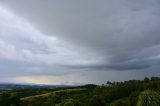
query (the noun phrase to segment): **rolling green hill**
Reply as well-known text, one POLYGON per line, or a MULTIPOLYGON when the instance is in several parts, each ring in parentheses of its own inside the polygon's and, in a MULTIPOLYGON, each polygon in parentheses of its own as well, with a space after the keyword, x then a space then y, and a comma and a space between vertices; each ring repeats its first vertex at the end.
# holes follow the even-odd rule
POLYGON ((143 80, 132 80, 121 82, 108 82, 105 84, 97 86, 98 85, 93 85, 91 84, 77 87, 63 88, 55 88, 51 89, 51 88, 46 89, 40 88, 42 89, 35 88, 20 89, 5 91, 1 91, 0 96, 0 106, 160 106, 160 78, 158 77, 154 77, 150 78, 146 78, 143 80))

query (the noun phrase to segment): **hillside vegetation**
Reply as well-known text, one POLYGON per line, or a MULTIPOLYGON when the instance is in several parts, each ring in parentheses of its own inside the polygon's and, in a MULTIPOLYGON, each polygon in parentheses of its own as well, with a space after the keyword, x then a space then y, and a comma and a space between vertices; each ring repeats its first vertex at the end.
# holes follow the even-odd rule
POLYGON ((37 89, 39 88, 32 89, 26 88, 28 89, 21 89, 6 91, 5 90, 1 91, 0 96, 0 106, 160 106, 160 78, 158 77, 153 77, 151 78, 146 78, 142 81, 138 80, 132 80, 121 82, 110 82, 108 81, 107 83, 100 86, 95 85, 91 84, 86 85, 77 87, 63 88, 56 88, 50 89, 52 88, 46 89, 37 89))

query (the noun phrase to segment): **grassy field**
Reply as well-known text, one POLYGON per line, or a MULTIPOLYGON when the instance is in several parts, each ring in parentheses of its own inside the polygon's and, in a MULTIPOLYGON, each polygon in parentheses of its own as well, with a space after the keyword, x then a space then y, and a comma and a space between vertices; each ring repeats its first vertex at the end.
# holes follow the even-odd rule
POLYGON ((53 96, 58 93, 70 93, 79 91, 86 90, 85 88, 77 88, 79 89, 76 88, 74 89, 68 89, 56 91, 43 94, 40 94, 38 95, 25 97, 20 99, 21 101, 25 101, 26 99, 26 101, 32 99, 42 97, 48 97, 52 95, 53 96))

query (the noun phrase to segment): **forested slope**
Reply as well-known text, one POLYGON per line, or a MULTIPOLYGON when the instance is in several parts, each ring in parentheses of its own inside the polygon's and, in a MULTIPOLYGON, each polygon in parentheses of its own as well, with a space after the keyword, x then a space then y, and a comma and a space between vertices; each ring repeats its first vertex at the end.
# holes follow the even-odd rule
POLYGON ((108 82, 105 84, 99 86, 91 84, 77 87, 66 88, 46 89, 39 89, 29 90, 25 89, 21 90, 5 91, 1 92, 0 97, 0 106, 11 106, 9 105, 16 106, 67 106, 160 106, 160 78, 158 77, 154 77, 150 78, 146 78, 142 81, 138 80, 132 80, 121 82, 108 82), (38 93, 32 93, 34 92, 32 91, 36 92, 38 93), (24 93, 26 95, 23 95, 23 91, 24 93), (27 95, 28 92, 28 96, 27 95))

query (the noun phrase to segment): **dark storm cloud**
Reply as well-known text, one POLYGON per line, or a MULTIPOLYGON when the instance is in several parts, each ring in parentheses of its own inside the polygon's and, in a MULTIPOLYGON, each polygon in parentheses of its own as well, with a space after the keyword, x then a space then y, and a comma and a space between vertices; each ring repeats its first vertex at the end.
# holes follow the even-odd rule
POLYGON ((100 69, 102 68, 107 69, 109 68, 119 70, 127 70, 142 69, 157 65, 160 63, 160 12, 160 2, 157 0, 108 0, 46 0, 7 0, 2 2, 5 6, 13 10, 17 14, 27 19, 31 22, 42 32, 49 35, 55 35, 59 38, 71 43, 81 50, 82 48, 85 52, 83 53, 94 53, 99 55, 96 57, 101 59, 101 61, 95 64, 71 65, 71 67, 100 69))

